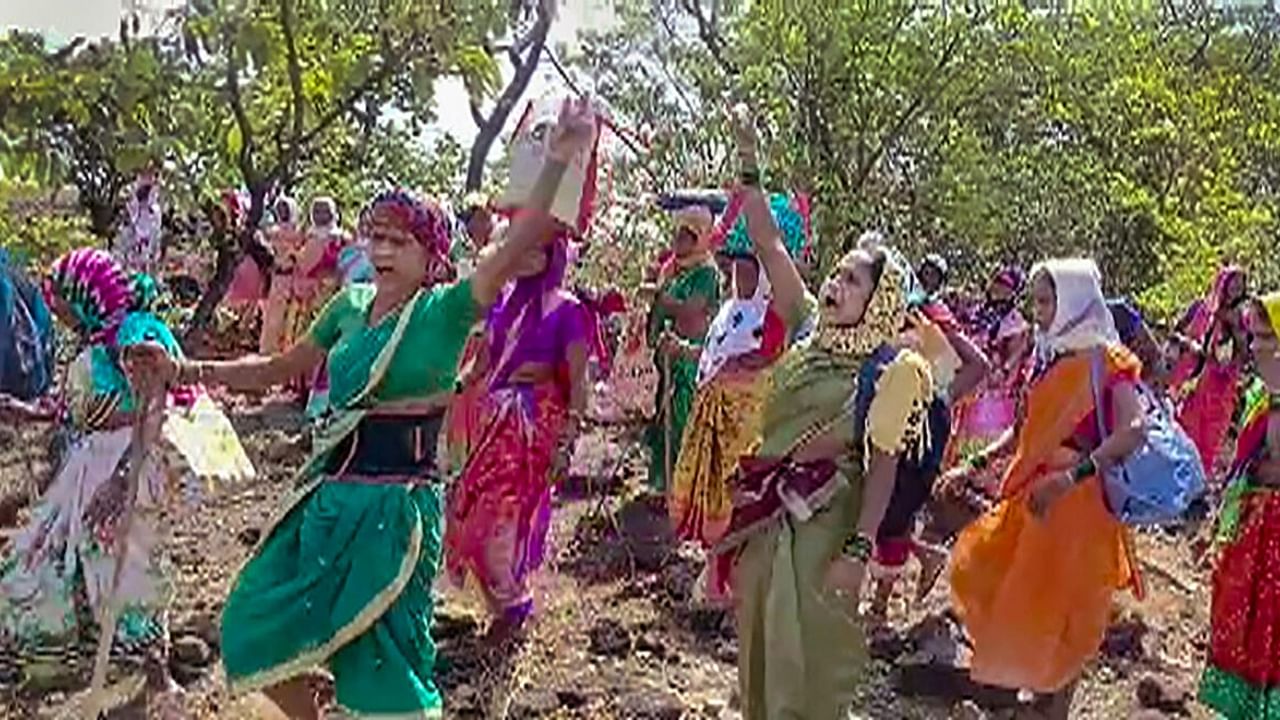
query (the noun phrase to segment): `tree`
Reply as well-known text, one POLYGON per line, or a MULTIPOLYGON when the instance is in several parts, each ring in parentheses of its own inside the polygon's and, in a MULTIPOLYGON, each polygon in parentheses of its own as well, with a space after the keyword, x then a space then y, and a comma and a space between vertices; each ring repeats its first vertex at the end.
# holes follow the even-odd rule
POLYGON ((37 34, 12 31, 0 40, 0 143, 10 165, 26 163, 39 174, 39 183, 55 187, 66 181, 77 187, 79 204, 88 212, 90 230, 101 239, 112 236, 123 189, 130 177, 150 161, 165 158, 179 132, 170 111, 180 81, 179 46, 161 37, 134 38, 130 24, 122 24, 119 39, 88 42, 81 38, 59 48, 49 48, 37 34))
POLYGON ((632 195, 688 186, 719 185, 729 170, 728 126, 723 122, 725 102, 736 86, 736 68, 728 57, 731 41, 726 39, 724 23, 732 19, 739 6, 730 0, 657 0, 653 2, 619 3, 615 8, 617 26, 606 31, 587 32, 581 41, 582 53, 571 65, 589 78, 595 92, 607 102, 619 128, 634 138, 618 162, 619 191, 632 195))
MULTIPOLYGON (((227 118, 219 123, 218 137, 224 140, 222 162, 235 169, 250 198, 247 220, 237 247, 219 249, 212 279, 192 318, 192 330, 205 326, 222 297, 244 252, 254 248, 253 237, 266 211, 268 198, 294 185, 315 164, 325 148, 346 143, 350 134, 379 132, 391 123, 389 116, 400 113, 418 124, 432 118, 431 89, 437 76, 456 71, 468 76, 491 74, 486 55, 477 51, 474 17, 486 17, 490 6, 482 2, 431 3, 409 0, 360 1, 273 0, 245 5, 234 0, 193 4, 187 11, 181 27, 194 64, 191 88, 206 101, 228 108, 227 118)), ((255 257, 267 266, 271 259, 255 257)))
MULTIPOLYGON (((512 77, 498 94, 493 106, 486 113, 481 106, 482 99, 497 83, 495 76, 482 74, 475 75, 469 88, 471 96, 469 111, 478 131, 469 152, 465 185, 468 191, 479 190, 483 184, 485 167, 492 147, 528 86, 542 59, 555 11, 555 0, 515 0, 510 5, 509 22, 512 37, 505 45, 505 56, 512 68, 512 77)), ((501 51, 497 44, 491 43, 486 51, 494 67, 498 66, 497 53, 501 51)))

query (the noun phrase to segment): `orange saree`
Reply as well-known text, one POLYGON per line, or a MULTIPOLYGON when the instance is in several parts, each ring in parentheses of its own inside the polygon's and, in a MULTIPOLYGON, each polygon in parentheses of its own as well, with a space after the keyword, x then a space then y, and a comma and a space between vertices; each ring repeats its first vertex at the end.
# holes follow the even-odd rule
MULTIPOLYGON (((1094 396, 1090 391, 1090 353, 1082 353, 1061 359, 1032 384, 1025 399, 1025 414, 1013 460, 1003 480, 1000 503, 961 533, 952 552, 951 579, 953 604, 974 644, 971 675, 976 682, 1043 693, 1057 692, 1075 679, 1100 646, 1110 616, 1113 592, 1129 586, 1139 593, 1138 578, 1127 529, 1111 515, 1105 504, 1100 478, 1087 479, 1052 504, 1044 518, 1035 518, 1027 503, 1032 489, 1045 479, 1073 468, 1080 454, 1068 444, 1085 421, 1093 424, 1094 396)), ((1129 351, 1114 346, 1106 354, 1107 377, 1137 377, 1141 365, 1129 351)))

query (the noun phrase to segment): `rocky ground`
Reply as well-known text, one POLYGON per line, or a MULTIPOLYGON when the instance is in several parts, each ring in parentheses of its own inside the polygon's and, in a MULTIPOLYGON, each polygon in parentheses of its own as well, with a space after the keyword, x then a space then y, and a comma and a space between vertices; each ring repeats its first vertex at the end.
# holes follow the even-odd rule
MULTIPOLYGON (((698 604, 692 592, 702 562, 697 553, 674 546, 659 509, 635 498, 644 473, 641 450, 632 433, 600 428, 584 440, 556 510, 553 560, 537 580, 540 611, 529 640, 513 661, 501 664, 482 649, 483 610, 465 593, 443 587, 436 627, 441 653, 440 678, 447 697, 447 718, 475 718, 737 718, 732 623, 724 613, 698 604)), ((306 441, 297 412, 285 405, 243 405, 233 408, 233 417, 262 476, 257 484, 227 493, 173 521, 169 552, 179 581, 171 668, 184 688, 189 717, 245 720, 277 717, 261 697, 231 699, 224 691, 217 660, 219 611, 229 582, 291 484, 290 474, 305 454, 306 441)), ((1207 637, 1207 571, 1193 560, 1204 551, 1191 532, 1146 534, 1139 539, 1149 595, 1143 603, 1121 598, 1102 656, 1089 668, 1077 696, 1072 718, 1209 717, 1191 698, 1207 637)), ((874 662, 862 690, 861 716, 869 718, 1038 718, 1013 695, 971 687, 953 666, 964 664, 964 644, 946 614, 945 580, 924 603, 911 607, 898 597, 891 610, 890 628, 872 632, 874 662)), ((31 478, 47 477, 47 436, 31 428, 0 428, 0 525, 11 528, 33 490, 31 478)), ((10 668, 0 676, 0 718, 70 717, 83 696, 84 674, 24 681, 10 668)), ((142 704, 134 701, 110 713, 115 718, 144 717, 142 704)))

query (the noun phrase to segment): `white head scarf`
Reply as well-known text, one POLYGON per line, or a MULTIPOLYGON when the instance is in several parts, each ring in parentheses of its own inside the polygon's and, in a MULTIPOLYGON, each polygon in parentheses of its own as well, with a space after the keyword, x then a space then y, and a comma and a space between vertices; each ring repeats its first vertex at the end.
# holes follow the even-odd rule
POLYGON ((771 295, 771 286, 762 267, 758 273, 758 282, 754 295, 748 300, 739 299, 737 285, 737 267, 735 264, 732 297, 722 304, 709 329, 706 344, 700 356, 697 379, 698 386, 702 386, 714 378, 730 359, 755 351, 761 347, 763 340, 762 331, 771 295))
POLYGON ((340 224, 340 219, 336 203, 332 197, 326 196, 319 196, 312 200, 309 217, 313 233, 324 235, 336 234, 340 224), (325 207, 329 210, 330 221, 323 226, 315 221, 315 211, 320 207, 325 207))
POLYGON ((297 228, 299 221, 299 211, 297 202, 291 197, 284 195, 280 195, 273 206, 273 210, 282 205, 286 206, 288 214, 288 219, 286 222, 277 216, 275 219, 277 225, 290 229, 297 228))
POLYGON ((1037 264, 1030 275, 1034 279, 1038 272, 1047 272, 1053 281, 1056 295, 1056 312, 1048 331, 1037 331, 1036 344, 1037 355, 1044 361, 1065 353, 1118 343, 1119 336, 1101 288, 1101 271, 1092 259, 1056 259, 1037 264))
POLYGON ((137 179, 127 198, 126 207, 132 231, 136 239, 149 241, 159 238, 162 226, 162 211, 159 184, 152 175, 144 174, 137 179), (137 196, 142 187, 151 187, 148 197, 145 201, 139 200, 137 196))

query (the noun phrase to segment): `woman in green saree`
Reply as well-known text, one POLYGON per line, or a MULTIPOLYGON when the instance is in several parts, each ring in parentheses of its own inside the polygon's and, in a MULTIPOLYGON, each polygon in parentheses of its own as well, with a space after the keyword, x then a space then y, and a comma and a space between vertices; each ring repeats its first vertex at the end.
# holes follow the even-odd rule
POLYGON ((712 318, 719 307, 721 275, 709 246, 715 223, 710 211, 697 205, 676 213, 676 233, 669 259, 660 267, 656 295, 649 315, 647 335, 660 375, 655 406, 655 417, 647 432, 647 443, 651 449, 650 486, 655 493, 664 493, 670 479, 666 476, 676 465, 681 441, 697 388, 697 371, 701 349, 712 318))
POLYGON ((234 693, 262 690, 291 718, 320 719, 321 695, 331 672, 338 704, 357 717, 434 718, 442 715, 442 700, 433 680, 435 647, 430 634, 434 582, 440 564, 442 500, 435 467, 436 436, 455 385, 457 363, 470 328, 513 275, 522 258, 553 236, 549 209, 568 163, 586 149, 594 133, 594 117, 587 103, 567 104, 550 130, 543 167, 530 197, 513 221, 505 242, 480 263, 471 277, 453 284, 424 287, 447 260, 450 225, 441 209, 398 190, 381 194, 371 205, 369 232, 376 282, 346 287, 328 304, 305 337, 282 355, 221 362, 172 363, 156 352, 144 357, 163 378, 223 385, 235 389, 265 388, 329 361, 331 411, 318 425, 313 454, 300 473, 304 482, 273 523, 235 581, 222 613, 222 648, 228 680, 234 693))
POLYGON ((761 445, 756 455, 744 458, 733 481, 734 505, 730 528, 717 548, 712 581, 732 585, 739 640, 739 675, 744 719, 836 720, 847 716, 865 656, 864 636, 854 617, 877 530, 893 491, 898 455, 918 444, 933 386, 927 361, 915 351, 901 348, 899 336, 907 320, 907 295, 913 275, 897 253, 882 245, 861 246, 844 257, 821 287, 819 302, 807 294, 760 188, 752 124, 740 118, 738 134, 747 229, 773 289, 773 303, 788 327, 788 348, 772 369, 772 386, 764 406, 761 445))

